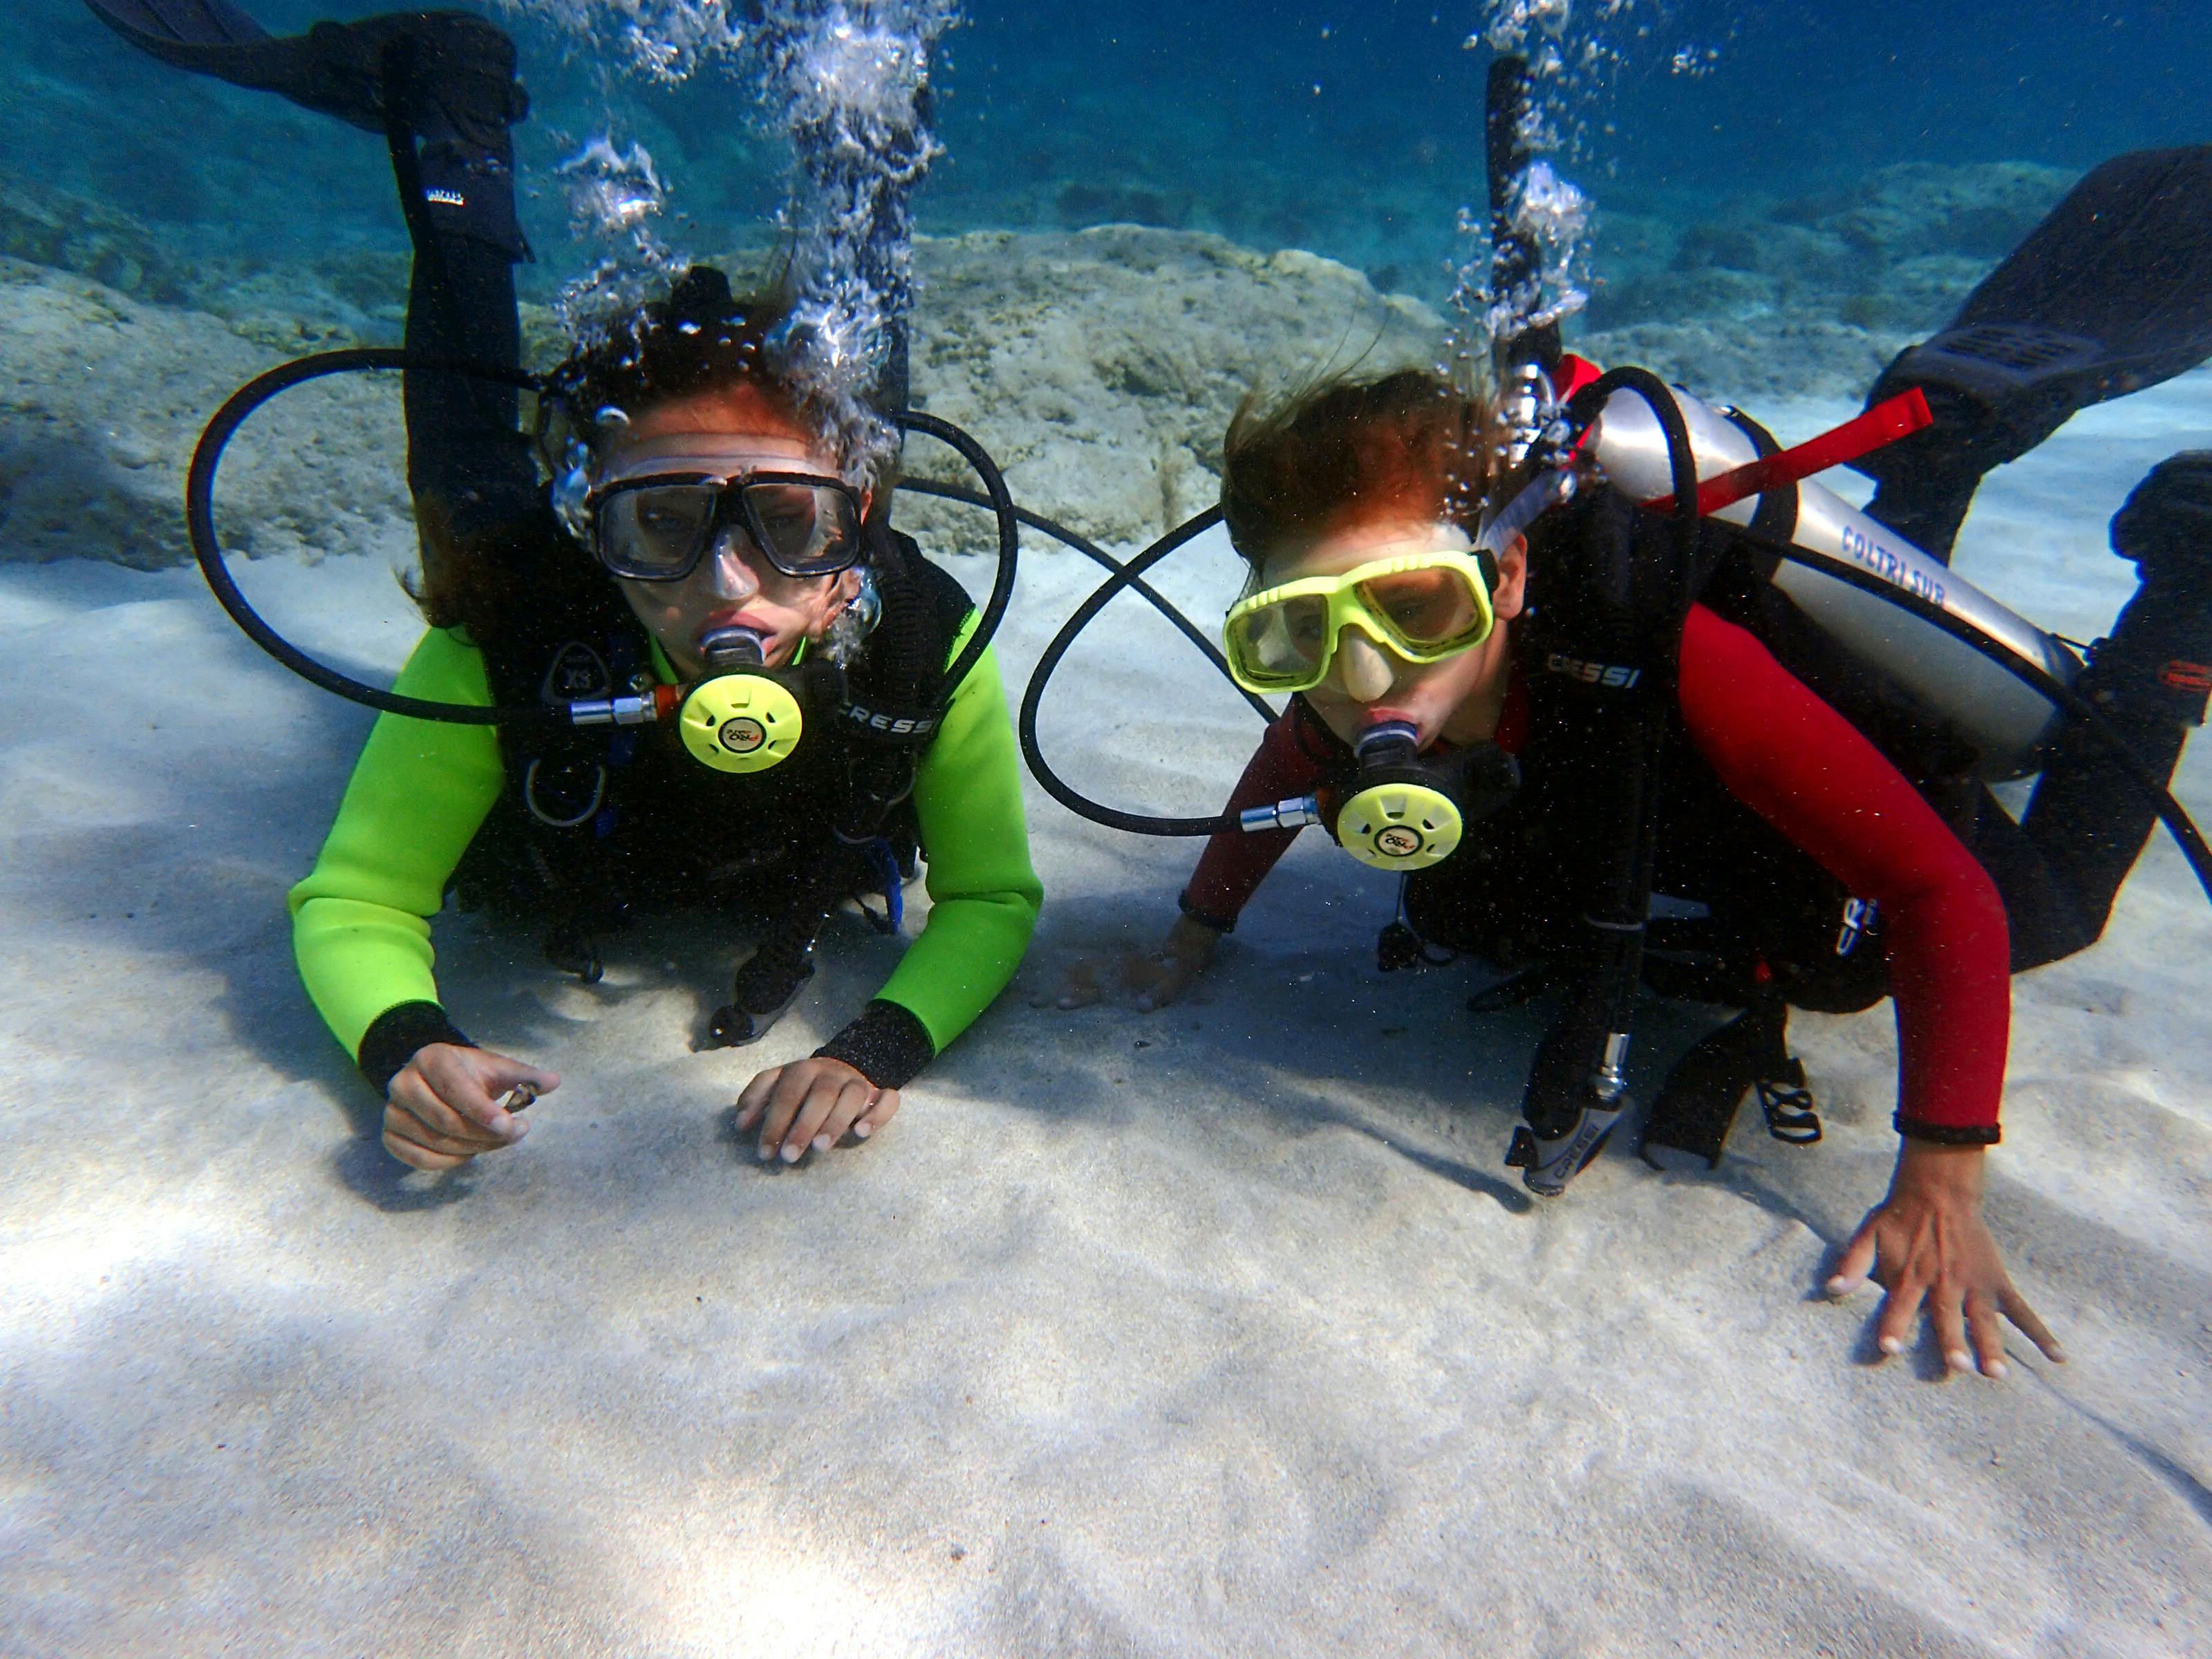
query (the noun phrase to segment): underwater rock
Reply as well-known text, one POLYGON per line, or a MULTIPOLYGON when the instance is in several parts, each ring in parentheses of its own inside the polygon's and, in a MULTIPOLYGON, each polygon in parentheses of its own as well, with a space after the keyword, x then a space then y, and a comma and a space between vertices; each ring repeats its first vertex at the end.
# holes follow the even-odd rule
MULTIPOLYGON (((204 422, 231 390, 274 362, 333 343, 328 324, 264 314, 234 325, 200 312, 146 304, 83 277, 12 259, 0 259, 0 333, 9 343, 0 366, 0 560, 33 562, 87 556, 148 569, 189 559, 182 510, 184 473, 204 422)), ((364 531, 381 534, 409 521, 397 379, 354 377, 283 398, 257 420, 222 473, 221 532, 244 552, 363 550, 364 531)))
MULTIPOLYGON (((1260 254, 1215 235, 1116 225, 1062 235, 983 232, 917 244, 921 281, 913 379, 917 405, 974 431, 1005 469, 1017 500, 1109 544, 1147 540, 1218 498, 1220 441, 1238 401, 1254 387, 1297 382, 1335 367, 1372 372, 1435 362, 1444 325, 1436 312, 1406 296, 1379 294, 1362 272, 1304 252, 1260 254)), ((900 507, 900 521, 929 544, 979 550, 988 544, 989 524, 974 511, 910 496, 900 507)), ((924 441, 908 445, 908 471, 965 482, 956 463, 924 441)))
POLYGON ((1605 362, 1643 361, 1700 391, 1720 395, 1770 393, 1856 398, 1897 350, 1945 325, 1975 285, 2026 235, 2079 176, 2065 170, 2019 162, 1951 166, 1911 162, 1883 168, 1849 189, 1816 197, 1735 204, 1717 216, 1673 228, 1650 216, 1608 216, 1600 230, 1600 264, 1613 278, 1597 284, 1578 347, 1605 362))
MULTIPOLYGON (((1113 224, 1073 233, 980 232, 917 242, 920 298, 912 372, 917 404, 973 430, 1005 466, 1018 500, 1110 544, 1145 541, 1215 499, 1221 437, 1242 397, 1347 368, 1367 373, 1435 362, 1444 325, 1437 313, 1338 262, 1295 250, 1265 254, 1210 233, 1113 224)), ((361 339, 394 339, 404 289, 404 258, 380 249, 335 249, 309 265, 245 271, 231 255, 196 265, 124 216, 19 194, 0 197, 0 240, 137 283, 137 295, 37 264, 0 261, 0 324, 11 344, 0 379, 0 559, 40 560, 84 554, 149 567, 183 559, 182 472, 201 423, 231 389, 276 360, 361 339)), ((1613 271, 1570 343, 1606 363, 1639 362, 1723 400, 1859 396, 1898 349, 1936 326, 2071 181, 2069 173, 2019 165, 1948 167, 1891 167, 1836 197, 1733 209, 1688 226, 1626 213, 1607 221, 1603 252, 1613 271)), ((409 522, 396 387, 380 378, 331 384, 292 394, 255 419, 223 477, 224 532, 245 551, 356 549, 409 522)), ((988 521, 971 509, 909 496, 900 520, 933 547, 980 550, 990 543, 988 521)), ((564 348, 551 312, 524 307, 529 362, 550 365, 564 348)), ((970 483, 957 461, 923 440, 908 446, 909 471, 970 483)))

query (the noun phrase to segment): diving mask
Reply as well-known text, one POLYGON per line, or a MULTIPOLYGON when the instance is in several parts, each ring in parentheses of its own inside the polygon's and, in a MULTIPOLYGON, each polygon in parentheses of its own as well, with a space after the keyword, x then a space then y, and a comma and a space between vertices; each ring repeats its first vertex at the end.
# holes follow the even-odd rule
POLYGON ((592 544, 603 566, 617 576, 643 581, 676 581, 690 575, 726 531, 740 530, 775 571, 793 579, 834 575, 851 567, 860 556, 862 511, 859 496, 842 482, 798 472, 753 471, 730 477, 674 471, 629 477, 592 491, 587 500, 592 544))
POLYGON ((1487 554, 1441 549, 1375 561, 1336 575, 1302 579, 1255 593, 1231 608, 1224 624, 1225 653, 1232 677, 1243 690, 1261 695, 1310 691, 1326 680, 1343 629, 1355 627, 1377 646, 1413 665, 1429 665, 1482 644, 1495 626, 1491 595, 1496 579, 1496 567, 1487 554))

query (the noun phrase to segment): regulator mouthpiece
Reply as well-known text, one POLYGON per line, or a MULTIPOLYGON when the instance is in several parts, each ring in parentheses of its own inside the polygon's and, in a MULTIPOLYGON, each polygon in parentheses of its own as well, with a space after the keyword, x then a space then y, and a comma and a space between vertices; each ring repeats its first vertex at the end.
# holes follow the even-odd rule
POLYGON ((743 627, 714 629, 702 641, 708 677, 685 698, 678 719, 683 742, 694 758, 713 769, 735 775, 767 771, 788 757, 802 738, 805 722, 801 703, 792 690, 766 672, 764 641, 757 632, 743 627))
POLYGON ((1363 736, 1358 748, 1359 787, 1338 815, 1338 839, 1346 850, 1364 864, 1395 872, 1411 872, 1437 865, 1456 850, 1464 835, 1465 820, 1459 805, 1420 759, 1416 728, 1400 721, 1378 726, 1363 736))

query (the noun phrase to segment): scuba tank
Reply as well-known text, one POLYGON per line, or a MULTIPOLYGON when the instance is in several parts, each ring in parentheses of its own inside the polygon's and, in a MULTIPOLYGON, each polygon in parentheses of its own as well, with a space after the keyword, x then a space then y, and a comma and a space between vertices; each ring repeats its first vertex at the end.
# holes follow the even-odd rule
MULTIPOLYGON (((1885 674, 1979 750, 1983 780, 2000 782, 2036 770, 2039 747, 2059 715, 2045 696, 1971 646, 1887 601, 1809 564, 1780 561, 1768 580, 1839 644, 1885 674)), ((1849 564, 1940 609, 2069 686, 2080 672, 2079 659, 2058 641, 1815 481, 1786 481, 1710 515, 1849 564)), ((1644 396, 1624 390, 1608 399, 1581 449, 1613 486, 1639 503, 1661 501, 1674 492, 1668 442, 1659 416, 1644 396)), ((1744 415, 1711 406, 1677 386, 1665 388, 1686 428, 1700 483, 1747 467, 1774 453, 1773 440, 1744 415)))

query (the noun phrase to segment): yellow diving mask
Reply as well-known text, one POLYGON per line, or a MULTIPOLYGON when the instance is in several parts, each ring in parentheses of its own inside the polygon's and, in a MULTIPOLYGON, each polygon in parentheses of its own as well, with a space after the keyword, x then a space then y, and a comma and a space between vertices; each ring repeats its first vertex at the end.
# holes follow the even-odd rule
POLYGON ((1314 689, 1327 678, 1342 629, 1355 627, 1378 647, 1412 664, 1427 665, 1479 646, 1489 637, 1495 623, 1491 598, 1496 568, 1486 554, 1443 549, 1374 561, 1337 575, 1302 579, 1253 594, 1231 608, 1224 623, 1225 653, 1232 677, 1243 690, 1260 695, 1297 693, 1314 689))

